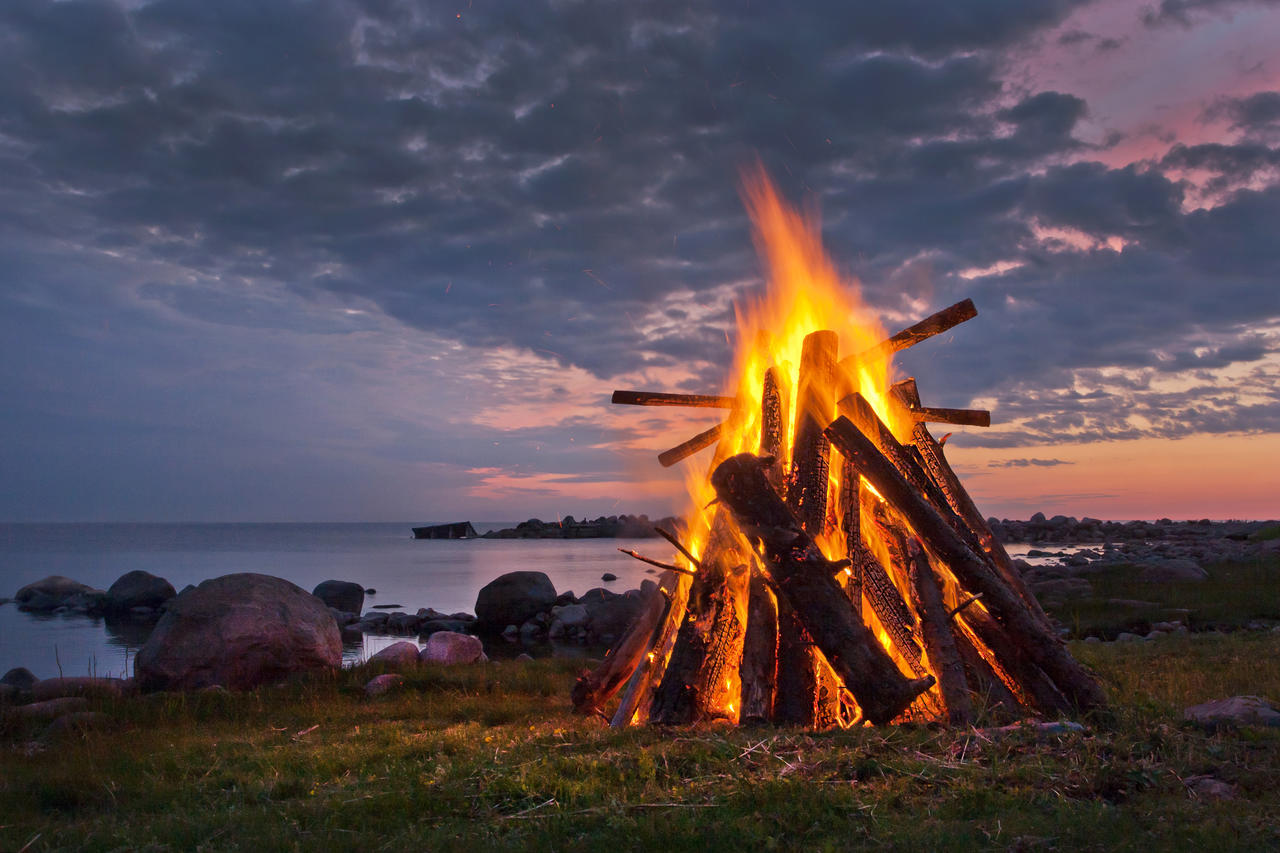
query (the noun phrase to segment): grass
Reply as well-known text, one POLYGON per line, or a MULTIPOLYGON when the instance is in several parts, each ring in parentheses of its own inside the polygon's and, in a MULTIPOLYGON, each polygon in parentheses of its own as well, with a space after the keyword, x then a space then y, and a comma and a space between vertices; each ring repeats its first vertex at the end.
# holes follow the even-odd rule
POLYGON ((1074 638, 1095 635, 1111 640, 1122 631, 1146 634, 1154 623, 1164 621, 1183 621, 1193 630, 1234 630, 1256 620, 1280 620, 1280 563, 1274 557, 1243 562, 1224 562, 1206 566, 1207 581, 1145 583, 1138 580, 1133 567, 1121 566, 1085 576, 1094 588, 1093 596, 1064 602, 1054 614, 1070 629, 1074 638), (1126 605, 1122 601, 1143 602, 1148 606, 1126 605))
POLYGON ((1184 705, 1245 692, 1280 698, 1280 636, 1266 632, 1172 636, 1141 644, 1072 644, 1072 651, 1099 674, 1113 703, 1109 710, 1085 719, 1086 732, 1042 736, 1028 730, 1002 734, 912 726, 816 733, 770 728, 608 729, 599 721, 570 715, 567 694, 580 662, 551 660, 423 669, 408 675, 405 691, 371 701, 362 694, 370 669, 243 694, 209 693, 95 700, 91 706, 117 720, 117 730, 47 741, 40 725, 0 717, 0 849, 5 850, 525 850, 1073 850, 1275 850, 1280 840, 1280 729, 1200 729, 1180 720, 1184 705), (1208 774, 1235 786, 1235 799, 1215 801, 1195 797, 1184 780, 1208 774))

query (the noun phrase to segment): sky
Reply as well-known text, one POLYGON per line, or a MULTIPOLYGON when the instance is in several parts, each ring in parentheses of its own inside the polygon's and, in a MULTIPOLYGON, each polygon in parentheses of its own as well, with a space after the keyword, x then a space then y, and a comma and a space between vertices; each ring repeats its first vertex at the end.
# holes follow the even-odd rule
POLYGON ((3 0, 0 28, 0 521, 454 521, 681 511, 684 471, 660 469, 655 455, 715 422, 715 413, 609 406, 613 388, 722 394, 732 360, 733 306, 764 287, 740 193, 739 172, 758 157, 790 201, 821 212, 823 238, 836 265, 891 330, 969 296, 979 317, 900 355, 898 373, 916 376, 925 405, 990 408, 992 429, 957 428, 947 445, 951 460, 986 514, 1024 519, 1034 512, 1110 518, 1280 518, 1280 4, 1271 0, 901 0, 897 2, 415 2, 391 0, 3 0))

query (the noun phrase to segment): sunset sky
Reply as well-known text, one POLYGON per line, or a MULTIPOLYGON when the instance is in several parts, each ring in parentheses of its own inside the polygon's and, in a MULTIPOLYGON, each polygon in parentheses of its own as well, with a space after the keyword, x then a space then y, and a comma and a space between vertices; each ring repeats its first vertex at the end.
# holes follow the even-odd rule
POLYGON ((416 2, 402 0, 2 0, 0 25, 0 521, 476 521, 682 510, 684 471, 660 469, 655 455, 715 422, 716 413, 609 406, 614 387, 723 394, 732 357, 733 306, 764 286, 740 192, 739 171, 759 157, 790 201, 820 211, 825 243, 836 265, 891 332, 968 296, 980 316, 900 356, 898 374, 916 376, 925 405, 990 408, 992 429, 956 428, 947 449, 986 514, 1023 519, 1035 511, 1107 518, 1280 518, 1280 3, 1269 0, 971 0, 834 3, 416 2))

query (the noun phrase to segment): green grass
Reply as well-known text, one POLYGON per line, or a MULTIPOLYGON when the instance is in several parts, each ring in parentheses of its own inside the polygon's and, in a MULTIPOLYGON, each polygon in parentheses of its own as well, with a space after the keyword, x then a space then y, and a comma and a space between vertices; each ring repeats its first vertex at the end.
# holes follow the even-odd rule
POLYGON ((369 672, 243 694, 160 695, 94 703, 121 723, 119 730, 43 744, 39 725, 0 723, 0 850, 41 850, 606 850, 1010 850, 1270 850, 1280 842, 1280 730, 1204 731, 1180 722, 1182 705, 1244 691, 1280 698, 1280 636, 1256 633, 1175 637, 1144 645, 1072 645, 1075 652, 1098 672, 1114 701, 1112 709, 1089 720, 1086 734, 993 736, 923 726, 815 733, 767 728, 611 729, 568 712, 568 690, 579 664, 557 660, 420 671, 402 693, 369 701, 360 689, 369 672), (1182 780, 1206 772, 1237 786, 1235 800, 1203 803, 1190 795, 1182 780))
POLYGON ((1257 619, 1280 620, 1280 563, 1274 557, 1243 562, 1227 562, 1205 566, 1208 580, 1193 582, 1144 583, 1137 579, 1137 573, 1132 567, 1121 566, 1085 576, 1095 590, 1091 597, 1068 601, 1053 612, 1071 630, 1074 637, 1093 635, 1111 639, 1123 631, 1146 633, 1154 622, 1183 621, 1193 630, 1221 629, 1232 630, 1257 619), (1152 604, 1146 607, 1117 604, 1118 599, 1152 604))

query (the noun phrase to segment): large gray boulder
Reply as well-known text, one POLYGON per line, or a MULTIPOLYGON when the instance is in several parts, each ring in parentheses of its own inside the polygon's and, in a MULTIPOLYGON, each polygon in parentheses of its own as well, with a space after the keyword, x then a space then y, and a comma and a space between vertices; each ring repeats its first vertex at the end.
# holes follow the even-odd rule
POLYGON ((475 663, 486 660, 481 641, 475 636, 450 632, 437 632, 431 636, 419 654, 419 660, 424 663, 432 663, 452 665, 475 663))
POLYGON ((319 598, 328 606, 340 611, 358 614, 362 612, 364 603, 365 591, 361 585, 353 582, 333 580, 327 580, 317 585, 312 594, 319 598))
POLYGON ((107 604, 112 611, 126 612, 138 607, 158 609, 176 595, 176 590, 168 581, 142 570, 133 570, 123 575, 112 584, 107 591, 107 604))
POLYGON ((1184 711, 1184 718, 1190 721, 1206 725, 1211 725, 1227 723, 1241 725, 1280 726, 1280 712, 1263 697, 1248 695, 1241 695, 1211 701, 1188 707, 1184 711))
POLYGON ((1205 581, 1208 577, 1207 573, 1196 561, 1186 558, 1170 558, 1154 560, 1140 565, 1139 580, 1146 583, 1192 582, 1205 581))
POLYGON ((169 606, 135 660, 136 681, 141 690, 195 690, 218 684, 233 689, 248 689, 300 672, 340 667, 342 647, 339 629, 330 611, 320 599, 284 579, 251 573, 240 573, 211 579, 169 601, 169 606))
POLYGON ((502 575, 483 587, 479 592, 475 608, 476 617, 480 627, 495 631, 501 631, 508 625, 520 625, 537 614, 549 610, 555 603, 557 596, 554 586, 545 573, 530 571, 518 571, 502 575))

